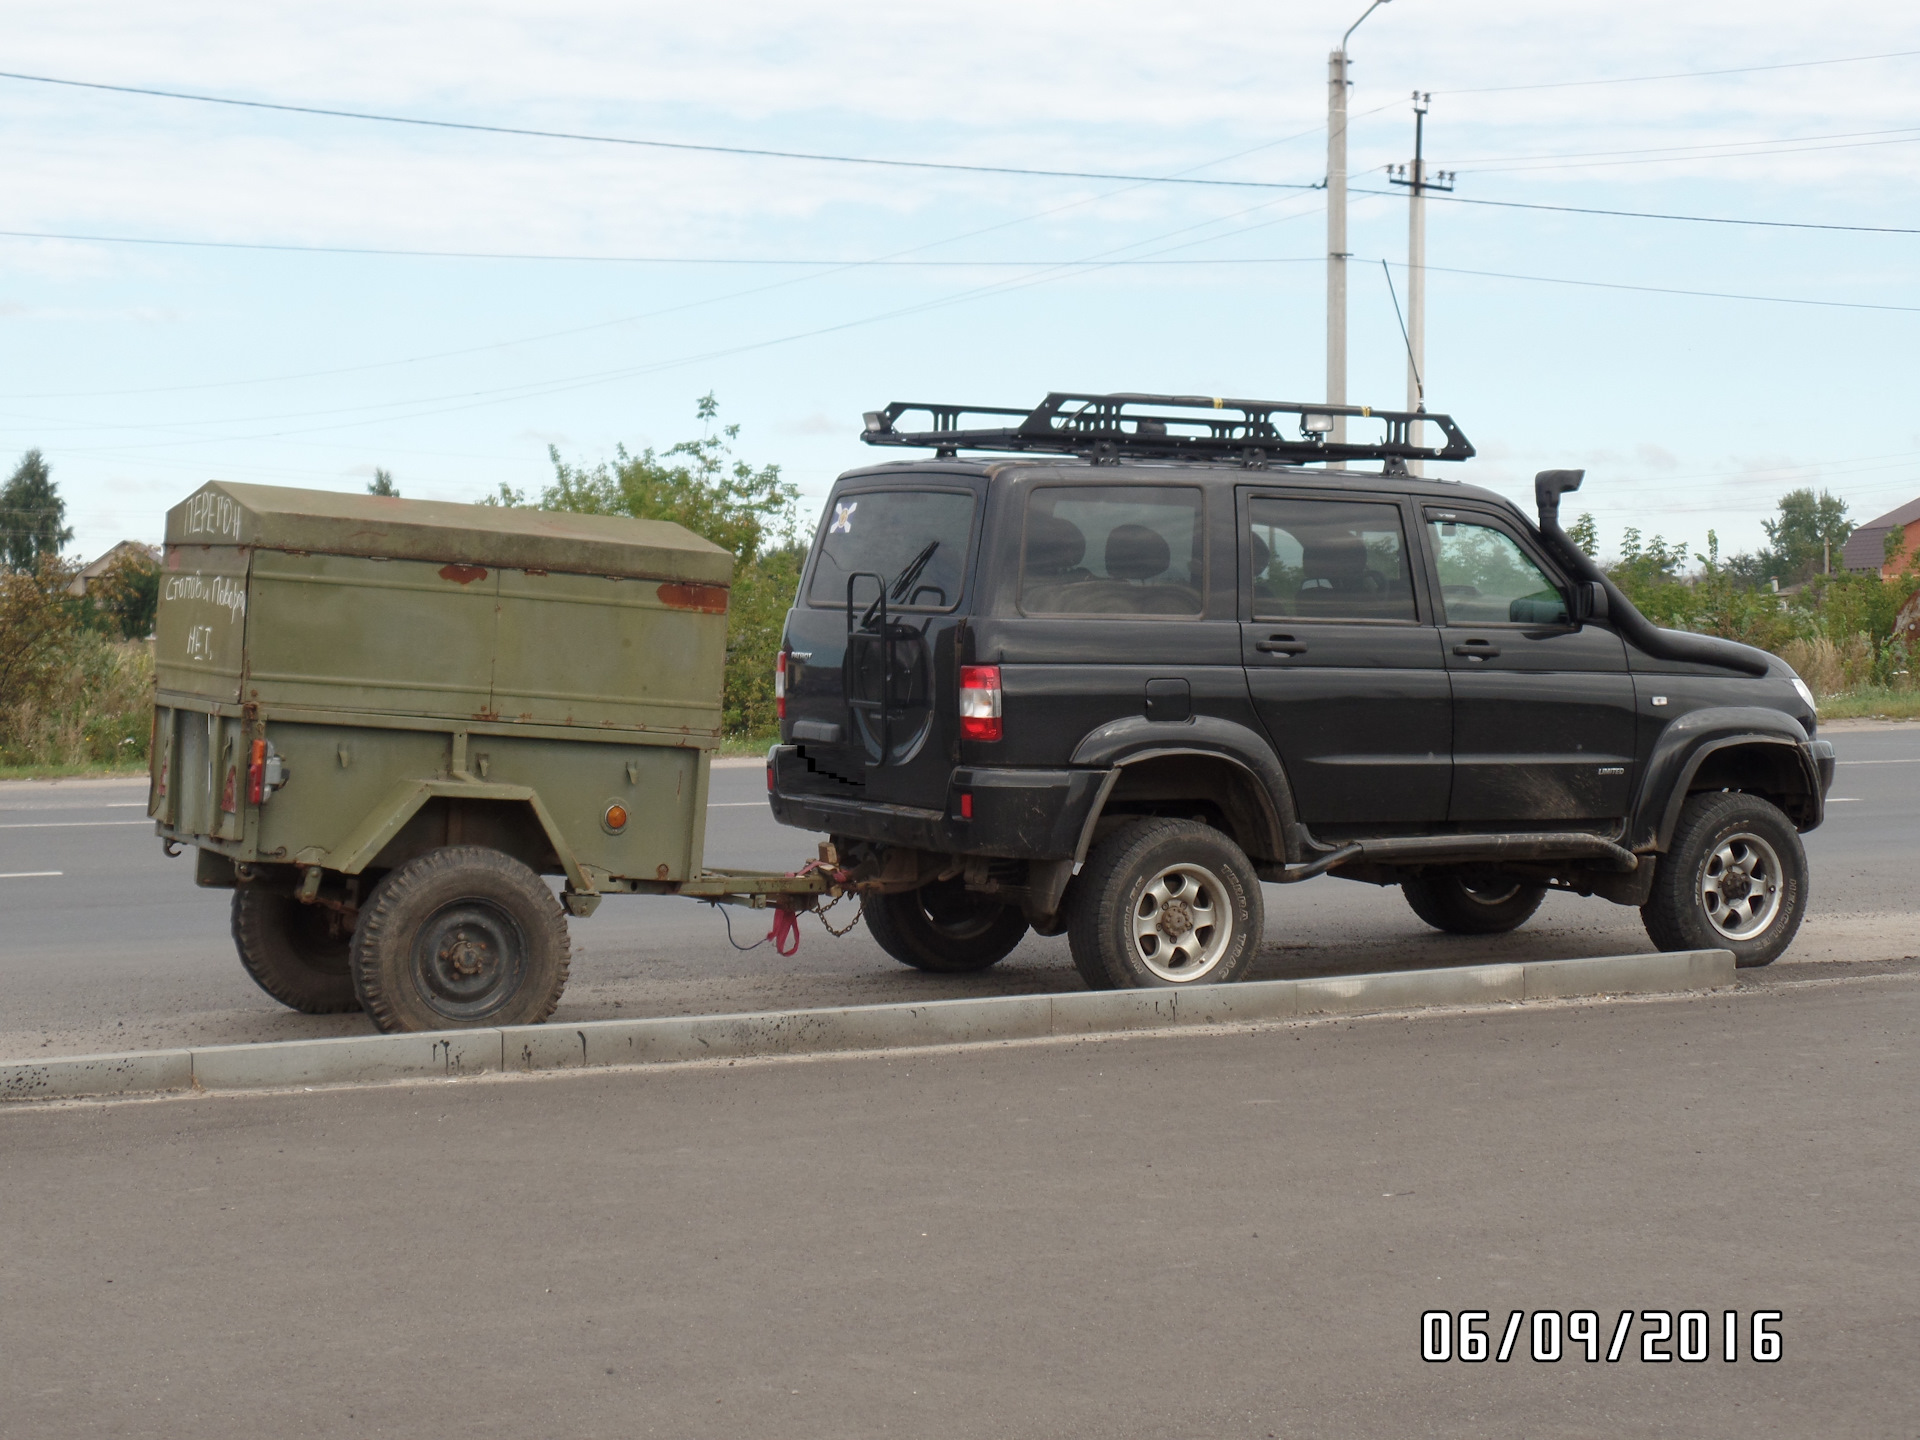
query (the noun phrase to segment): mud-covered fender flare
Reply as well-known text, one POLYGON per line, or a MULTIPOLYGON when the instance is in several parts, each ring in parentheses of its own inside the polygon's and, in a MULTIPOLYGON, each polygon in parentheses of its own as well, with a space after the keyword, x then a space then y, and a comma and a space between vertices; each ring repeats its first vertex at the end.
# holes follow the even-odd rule
POLYGON ((1734 747, 1755 745, 1784 747, 1802 774, 1813 804, 1812 821, 1799 827, 1808 831, 1821 823, 1825 788, 1809 747, 1809 738, 1800 723, 1788 713, 1764 707, 1708 707, 1680 715, 1661 732, 1647 763, 1637 799, 1629 849, 1667 851, 1692 782, 1710 756, 1734 747))
POLYGON ((1192 755, 1222 760, 1243 772, 1253 781, 1253 791, 1260 800, 1272 852, 1292 862, 1300 858, 1298 816, 1284 768, 1269 741, 1251 728, 1220 717, 1196 716, 1184 721, 1152 721, 1138 715, 1111 720, 1085 735, 1072 754, 1071 765, 1107 769, 1109 777, 1086 816, 1075 855, 1075 864, 1083 860, 1111 788, 1128 765, 1163 756, 1192 755))

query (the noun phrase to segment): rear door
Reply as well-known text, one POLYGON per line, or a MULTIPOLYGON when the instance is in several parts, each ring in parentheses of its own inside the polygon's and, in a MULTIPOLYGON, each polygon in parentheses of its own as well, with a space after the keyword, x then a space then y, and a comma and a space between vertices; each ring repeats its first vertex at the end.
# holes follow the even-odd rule
POLYGON ((1255 707, 1287 768, 1301 819, 1316 830, 1420 828, 1446 819, 1452 763, 1451 696, 1438 630, 1408 535, 1416 517, 1402 499, 1245 487, 1241 490, 1242 660, 1255 707))
POLYGON ((1454 781, 1448 819, 1474 828, 1607 821, 1626 816, 1633 791, 1635 759, 1635 693, 1621 637, 1603 624, 1571 624, 1564 580, 1509 519, 1485 510, 1428 506, 1424 526, 1442 612, 1441 636, 1454 694, 1454 781))
POLYGON ((958 712, 956 639, 967 609, 966 589, 985 481, 972 476, 867 476, 837 486, 826 507, 800 594, 787 619, 788 674, 785 732, 806 762, 805 774, 794 779, 803 792, 937 808, 943 806, 957 741, 958 712))

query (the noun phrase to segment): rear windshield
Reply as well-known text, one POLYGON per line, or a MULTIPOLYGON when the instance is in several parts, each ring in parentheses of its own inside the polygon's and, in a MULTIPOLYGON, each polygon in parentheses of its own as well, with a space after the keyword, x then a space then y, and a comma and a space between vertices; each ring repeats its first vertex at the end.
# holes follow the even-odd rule
MULTIPOLYGON (((839 607, 847 603, 849 578, 857 574, 883 577, 891 609, 946 610, 959 603, 970 540, 974 500, 971 492, 914 490, 843 493, 830 502, 826 531, 817 548, 808 594, 810 605, 839 607)), ((879 587, 872 578, 855 582, 854 597, 863 606, 873 601, 879 587)))

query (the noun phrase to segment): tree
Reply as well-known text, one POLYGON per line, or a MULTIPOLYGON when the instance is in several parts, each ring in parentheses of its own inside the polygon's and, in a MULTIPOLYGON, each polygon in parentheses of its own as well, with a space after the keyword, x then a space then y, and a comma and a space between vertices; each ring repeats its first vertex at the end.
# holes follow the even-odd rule
POLYGON ((1597 524, 1591 513, 1583 513, 1568 529, 1566 533, 1580 551, 1591 559, 1598 559, 1599 543, 1597 524))
POLYGON ((1854 526, 1847 518, 1847 504, 1823 489, 1817 496, 1811 488, 1801 488, 1781 497, 1778 503, 1778 519, 1762 522, 1770 543, 1773 557, 1782 576, 1803 581, 1817 571, 1828 571, 1831 560, 1836 560, 1854 526))
POLYGON ((130 547, 117 554, 106 571, 89 587, 99 612, 110 620, 120 636, 126 639, 144 639, 154 633, 161 574, 160 564, 148 552, 130 547))
POLYGON ((27 451, 0 493, 0 544, 4 544, 4 563, 11 569, 22 574, 36 572, 43 557, 57 559, 62 548, 74 537, 73 529, 64 525, 65 508, 41 452, 36 448, 27 451))
POLYGON ((0 721, 16 706, 45 698, 52 688, 79 632, 66 591, 73 572, 51 554, 41 556, 31 568, 0 571, 0 721))
MULTIPOLYGON (((706 432, 699 439, 683 441, 660 453, 649 447, 636 456, 618 446, 614 458, 589 468, 564 462, 556 447, 548 447, 555 478, 540 494, 537 508, 673 521, 732 552, 736 560, 729 603, 728 644, 723 710, 725 727, 734 734, 758 735, 774 728, 772 673, 786 613, 797 587, 804 549, 795 538, 797 487, 781 479, 778 465, 754 467, 732 454, 740 427, 736 424, 713 430, 719 405, 711 392, 698 401, 697 412, 706 432)), ((527 507, 527 495, 504 484, 482 503, 527 507)))
POLYGON ((391 473, 383 468, 376 467, 373 480, 367 485, 367 494, 397 498, 401 495, 394 483, 391 473))

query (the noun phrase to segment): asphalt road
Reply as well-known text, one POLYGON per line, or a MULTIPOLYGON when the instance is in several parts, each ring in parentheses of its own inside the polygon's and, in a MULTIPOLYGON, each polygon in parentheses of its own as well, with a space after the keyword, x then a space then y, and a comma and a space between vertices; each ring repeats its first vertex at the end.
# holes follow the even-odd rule
POLYGON ((1689 999, 1292 1025, 1257 1031, 335 1091, 0 1110, 0 1432, 10 1437, 508 1436, 915 1437, 1689 1437, 1911 1437, 1920 1402, 1912 1339, 1920 1310, 1920 975, 1910 972, 1689 999), (1508 1363, 1422 1363, 1422 1312, 1489 1310, 1496 1343, 1512 1310, 1598 1311, 1603 1347, 1621 1310, 1708 1313, 1709 1360, 1644 1362, 1639 1321, 1618 1361, 1535 1363, 1527 1325, 1508 1363), (1754 1310, 1781 1311, 1779 1362, 1754 1363, 1748 1327, 1754 1310), (1738 1311, 1737 1360, 1723 1361, 1720 1316, 1738 1311))
MULTIPOLYGON (((369 1028, 362 1017, 303 1017, 284 1010, 254 987, 238 965, 227 929, 228 894, 193 887, 189 858, 165 859, 144 818, 144 782, 0 783, 0 1058, 359 1033, 369 1028)), ((685 900, 613 897, 589 920, 572 922, 576 962, 559 1021, 1079 988, 1063 938, 1030 937, 1003 963, 980 977, 935 977, 908 970, 886 957, 861 929, 839 940, 804 918, 800 954, 784 960, 767 947, 743 954, 729 947, 720 911, 685 900)), ((1809 965, 1890 960, 1920 954, 1920 825, 1920 725, 1834 730, 1841 762, 1827 825, 1807 839, 1813 868, 1811 917, 1792 951, 1762 978, 1772 981, 1809 965)), ((1267 936, 1257 978, 1381 970, 1513 958, 1558 958, 1649 950, 1637 913, 1596 899, 1551 895, 1535 920, 1513 935, 1483 939, 1437 935, 1414 917, 1394 890, 1322 878, 1304 885, 1266 887, 1267 936)), ((753 765, 715 770, 708 835, 710 865, 790 869, 813 853, 815 837, 774 825, 765 809, 762 772, 753 765)), ((745 943, 765 932, 760 916, 734 912, 734 935, 745 943)))

